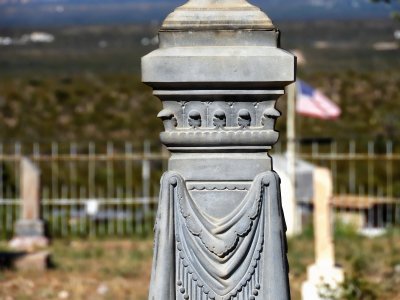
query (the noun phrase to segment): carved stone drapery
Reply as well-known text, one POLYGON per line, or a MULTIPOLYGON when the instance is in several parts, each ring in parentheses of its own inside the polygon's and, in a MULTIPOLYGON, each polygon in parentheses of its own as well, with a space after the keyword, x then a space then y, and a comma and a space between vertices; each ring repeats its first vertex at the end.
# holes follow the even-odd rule
POLYGON ((155 251, 150 295, 150 299, 254 299, 258 296, 262 299, 289 299, 287 273, 288 269, 286 257, 285 228, 279 189, 279 179, 275 172, 269 171, 257 176, 244 199, 225 216, 221 218, 215 218, 199 207, 191 196, 183 178, 176 172, 166 172, 161 181, 162 187, 155 229, 155 251), (272 276, 265 276, 262 270, 269 270, 272 276), (168 296, 165 291, 177 291, 168 296), (279 294, 281 298, 269 297, 279 294), (273 228, 267 223, 274 223, 273 228))
POLYGON ((284 92, 284 87, 295 80, 295 57, 279 48, 279 34, 268 17, 257 8, 242 0, 192 0, 168 16, 160 31, 160 48, 142 59, 143 81, 154 89, 154 94, 163 102, 163 110, 158 114, 166 127, 160 138, 170 151, 169 170, 162 178, 158 213, 155 229, 154 257, 149 300, 206 299, 226 300, 230 299, 245 300, 252 299, 273 300, 290 298, 287 273, 285 225, 280 196, 278 176, 272 171, 272 163, 267 151, 278 141, 279 134, 275 129, 275 123, 280 114, 275 107, 276 101, 284 92))

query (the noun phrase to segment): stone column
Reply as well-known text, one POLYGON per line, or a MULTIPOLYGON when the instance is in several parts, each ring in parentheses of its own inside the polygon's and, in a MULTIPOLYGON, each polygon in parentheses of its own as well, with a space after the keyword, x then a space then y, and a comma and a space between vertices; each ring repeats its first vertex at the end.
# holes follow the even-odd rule
POLYGON ((302 299, 307 300, 322 300, 324 294, 339 293, 338 287, 344 280, 344 274, 342 269, 335 266, 335 261, 333 235, 331 223, 332 222, 331 211, 331 206, 330 204, 333 194, 331 170, 323 168, 315 168, 314 173, 314 197, 313 201, 314 205, 314 217, 315 257, 316 261, 314 265, 309 266, 308 271, 308 280, 302 285, 302 299))
POLYGON ((278 139, 279 135, 274 129, 276 120, 280 115, 275 106, 276 102, 284 93, 284 88, 295 80, 295 57, 279 47, 279 32, 264 13, 244 0, 192 0, 175 10, 164 22, 160 31, 160 48, 142 59, 142 80, 154 89, 154 94, 163 102, 163 110, 158 114, 165 126, 165 132, 161 133, 161 140, 171 153, 168 172, 162 176, 159 207, 155 228, 154 258, 149 299, 154 300, 192 299, 196 300, 215 299, 238 299, 283 300, 290 299, 286 253, 285 223, 281 205, 279 177, 272 170, 272 163, 268 152, 278 139))
POLYGON ((19 250, 32 251, 36 248, 46 247, 48 245, 48 241, 45 237, 44 228, 44 224, 40 217, 40 171, 28 158, 23 158, 21 162, 21 178, 20 182, 21 194, 21 215, 20 220, 17 221, 15 229, 16 235, 10 243, 11 247, 19 250))

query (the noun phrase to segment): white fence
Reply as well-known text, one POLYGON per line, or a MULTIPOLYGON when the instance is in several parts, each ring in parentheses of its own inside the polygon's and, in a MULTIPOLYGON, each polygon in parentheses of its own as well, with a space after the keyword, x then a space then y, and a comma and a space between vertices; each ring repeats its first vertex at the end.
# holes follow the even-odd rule
MULTIPOLYGON (((152 148, 148 142, 135 151, 131 143, 117 144, 76 144, 26 145, 16 144, 10 145, 0 144, 0 238, 7 239, 12 236, 15 222, 19 216, 20 205, 19 164, 22 156, 27 156, 42 170, 42 214, 51 237, 147 235, 152 231, 159 189, 159 178, 167 166, 168 152, 157 146, 152 148)), ((361 227, 381 227, 399 225, 400 215, 400 172, 396 166, 400 159, 400 153, 393 142, 352 142, 314 143, 297 145, 298 157, 319 165, 329 167, 333 173, 335 200, 333 205, 337 212, 347 220, 362 222, 361 227)), ((275 153, 283 151, 282 144, 278 144, 275 149, 275 153)))

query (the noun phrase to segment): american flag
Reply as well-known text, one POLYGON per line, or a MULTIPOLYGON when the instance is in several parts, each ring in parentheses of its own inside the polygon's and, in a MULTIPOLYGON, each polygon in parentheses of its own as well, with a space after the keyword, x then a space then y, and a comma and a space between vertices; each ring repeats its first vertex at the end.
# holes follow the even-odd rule
POLYGON ((302 81, 297 81, 298 91, 297 95, 296 110, 299 114, 306 116, 328 120, 337 119, 341 114, 341 109, 331 100, 318 90, 312 87, 306 83, 302 81))

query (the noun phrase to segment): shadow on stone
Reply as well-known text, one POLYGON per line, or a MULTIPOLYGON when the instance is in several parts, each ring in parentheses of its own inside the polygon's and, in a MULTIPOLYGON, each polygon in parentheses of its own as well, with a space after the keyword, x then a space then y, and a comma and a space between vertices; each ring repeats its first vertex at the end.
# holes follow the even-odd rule
POLYGON ((42 251, 33 253, 23 252, 0 252, 0 271, 8 270, 37 271, 44 271, 50 269, 54 269, 55 265, 51 258, 50 252, 46 251, 42 251))
POLYGON ((9 270, 9 269, 13 269, 16 261, 25 255, 26 255, 26 252, 0 252, 0 271, 9 270))

